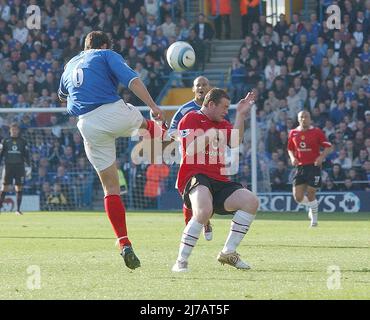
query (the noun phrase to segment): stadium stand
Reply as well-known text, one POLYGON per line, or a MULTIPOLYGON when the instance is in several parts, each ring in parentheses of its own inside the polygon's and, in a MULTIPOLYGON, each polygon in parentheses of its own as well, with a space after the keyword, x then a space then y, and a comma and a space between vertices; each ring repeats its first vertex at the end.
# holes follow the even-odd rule
MULTIPOLYGON (((300 14, 294 14, 291 24, 283 14, 275 27, 269 24, 263 14, 256 20, 256 0, 253 5, 243 24, 244 43, 235 54, 230 68, 228 88, 234 104, 246 90, 253 88, 257 94, 258 120, 258 159, 259 191, 286 191, 291 179, 291 168, 286 152, 287 133, 296 123, 296 112, 305 109, 311 111, 315 124, 321 127, 337 148, 325 164, 324 190, 369 190, 370 172, 370 80, 370 1, 357 1, 355 6, 349 1, 338 1, 343 13, 343 23, 340 30, 332 31, 318 21, 319 14, 312 14, 305 20, 300 14)), ((25 26, 26 4, 19 0, 0 1, 0 108, 66 107, 57 98, 56 92, 64 64, 82 49, 85 35, 92 30, 101 29, 110 35, 114 49, 122 55, 147 85, 151 94, 156 98, 167 82, 171 71, 165 59, 165 49, 176 40, 187 40, 193 45, 198 58, 197 71, 202 70, 210 55, 214 34, 220 39, 220 22, 224 22, 227 30, 225 37, 229 39, 228 20, 223 18, 207 24, 207 37, 199 39, 199 21, 205 18, 201 15, 189 22, 183 13, 187 1, 113 0, 85 0, 29 1, 40 6, 42 13, 42 30, 30 30, 25 26), (212 23, 217 22, 217 31, 213 29, 212 23)), ((76 120, 61 113, 0 113, 0 137, 6 137, 9 123, 15 120, 19 122, 24 135, 30 144, 33 173, 26 180, 25 191, 30 194, 40 194, 42 210, 92 208, 97 190, 96 176, 86 158, 76 126, 76 120)), ((149 164, 131 165, 130 154, 133 142, 121 138, 117 146, 124 188, 123 196, 130 208, 158 208, 158 196, 174 188, 177 165, 158 167, 149 164)), ((247 138, 241 148, 239 173, 235 178, 250 187, 250 133, 248 128, 245 134, 247 138)), ((126 101, 136 105, 143 104, 127 90, 121 87, 120 92, 126 101)))

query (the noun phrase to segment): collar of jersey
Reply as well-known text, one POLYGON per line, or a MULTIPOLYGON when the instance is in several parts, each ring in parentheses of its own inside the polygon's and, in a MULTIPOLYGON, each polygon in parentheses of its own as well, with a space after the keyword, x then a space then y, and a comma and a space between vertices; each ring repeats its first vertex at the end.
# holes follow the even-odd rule
MULTIPOLYGON (((300 125, 299 127, 298 125, 297 130, 299 131, 303 131, 300 125)), ((310 126, 306 131, 314 128, 313 126, 310 126)))

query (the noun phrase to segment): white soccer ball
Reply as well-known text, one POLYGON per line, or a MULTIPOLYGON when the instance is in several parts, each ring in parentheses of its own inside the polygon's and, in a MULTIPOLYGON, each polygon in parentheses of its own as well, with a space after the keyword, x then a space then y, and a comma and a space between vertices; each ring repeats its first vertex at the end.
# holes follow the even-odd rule
POLYGON ((188 70, 194 65, 196 57, 195 56, 195 51, 189 43, 182 41, 175 42, 168 48, 166 57, 168 63, 172 69, 179 72, 188 70))

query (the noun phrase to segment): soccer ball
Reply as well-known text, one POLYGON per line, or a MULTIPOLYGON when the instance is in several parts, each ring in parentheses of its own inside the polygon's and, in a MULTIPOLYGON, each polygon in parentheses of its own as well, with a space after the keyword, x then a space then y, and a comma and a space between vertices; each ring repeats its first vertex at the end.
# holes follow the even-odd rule
POLYGON ((191 45, 186 42, 182 41, 175 42, 168 48, 166 57, 168 63, 172 69, 179 72, 188 70, 194 65, 196 57, 195 56, 195 52, 191 45))

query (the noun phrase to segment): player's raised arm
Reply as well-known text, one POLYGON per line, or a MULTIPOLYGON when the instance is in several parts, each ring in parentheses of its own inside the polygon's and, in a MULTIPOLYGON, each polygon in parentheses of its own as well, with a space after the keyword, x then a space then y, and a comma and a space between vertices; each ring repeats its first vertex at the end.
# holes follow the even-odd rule
POLYGON ((238 141, 233 141, 233 139, 231 139, 230 143, 230 147, 233 148, 237 147, 243 140, 245 126, 244 125, 246 117, 249 115, 251 108, 254 103, 255 99, 254 93, 252 91, 248 92, 245 98, 240 100, 237 106, 236 115, 234 126, 233 128, 238 130, 239 132, 239 137, 238 141))
POLYGON ((140 79, 135 71, 130 68, 122 57, 118 54, 112 51, 106 51, 107 57, 106 59, 111 71, 115 76, 118 80, 121 83, 131 90, 134 94, 146 104, 151 110, 156 120, 164 120, 162 112, 156 104, 152 98, 143 82, 140 79))
POLYGON ((131 81, 129 85, 129 89, 150 108, 156 120, 164 120, 164 118, 163 114, 161 110, 156 104, 150 95, 146 87, 143 82, 139 78, 135 78, 135 79, 131 81))

